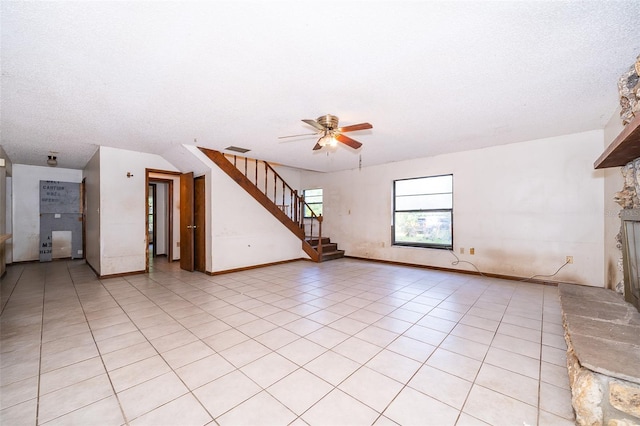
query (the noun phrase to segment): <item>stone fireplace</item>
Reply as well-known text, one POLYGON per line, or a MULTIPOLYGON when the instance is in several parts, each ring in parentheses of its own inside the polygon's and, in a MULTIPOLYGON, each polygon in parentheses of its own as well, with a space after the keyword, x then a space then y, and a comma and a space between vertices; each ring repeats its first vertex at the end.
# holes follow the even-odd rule
POLYGON ((615 200, 622 208, 620 215, 620 231, 616 237, 617 247, 621 250, 619 264, 624 277, 615 287, 614 291, 603 288, 564 284, 559 285, 566 341, 568 346, 567 359, 573 406, 576 416, 576 423, 580 425, 640 426, 640 303, 640 177, 640 55, 636 61, 620 79, 618 85, 622 110, 620 115, 624 126, 622 131, 594 164, 595 168, 621 167, 624 182, 622 190, 616 193, 615 200))

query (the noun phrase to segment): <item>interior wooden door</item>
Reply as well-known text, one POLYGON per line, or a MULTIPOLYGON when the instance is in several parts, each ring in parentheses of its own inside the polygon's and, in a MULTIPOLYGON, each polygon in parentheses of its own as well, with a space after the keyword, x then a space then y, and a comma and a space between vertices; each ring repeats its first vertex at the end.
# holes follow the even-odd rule
POLYGON ((193 172, 180 174, 180 268, 189 271, 194 271, 194 181, 193 172))
POLYGON ((194 267, 196 271, 202 272, 206 272, 206 253, 205 249, 206 245, 205 220, 205 176, 200 176, 194 179, 194 267))

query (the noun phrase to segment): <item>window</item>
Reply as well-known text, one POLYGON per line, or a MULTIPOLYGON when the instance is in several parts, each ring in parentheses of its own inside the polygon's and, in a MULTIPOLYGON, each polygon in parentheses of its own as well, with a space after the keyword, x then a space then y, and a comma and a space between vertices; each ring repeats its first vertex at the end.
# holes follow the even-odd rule
MULTIPOLYGON (((305 201, 313 212, 318 216, 322 214, 323 193, 323 189, 308 189, 303 191, 305 201)), ((304 213, 304 218, 311 218, 311 212, 308 207, 305 206, 304 213)))
POLYGON ((398 245, 453 249, 453 226, 452 222, 453 204, 453 175, 448 175, 398 180, 394 181, 394 211, 392 231, 392 240, 394 245, 398 245))

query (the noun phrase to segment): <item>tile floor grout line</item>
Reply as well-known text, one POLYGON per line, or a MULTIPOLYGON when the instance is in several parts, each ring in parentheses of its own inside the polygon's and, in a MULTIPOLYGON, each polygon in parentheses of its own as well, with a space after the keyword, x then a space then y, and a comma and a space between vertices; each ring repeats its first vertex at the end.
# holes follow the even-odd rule
MULTIPOLYGON (((40 338, 38 368, 37 391, 36 415, 35 422, 36 426, 38 426, 39 422, 40 408, 40 390, 42 370, 42 352, 44 332, 45 316, 46 287, 46 281, 47 275, 43 273, 42 284, 42 302, 41 317, 40 338)), ((19 282, 16 282, 14 289, 17 287, 19 282)))
MULTIPOLYGON (((91 326, 86 313, 85 307, 79 294, 76 282, 69 270, 70 278, 77 298, 81 308, 87 325, 100 359, 101 363, 110 385, 114 396, 117 402, 124 421, 125 425, 129 425, 129 421, 122 405, 118 394, 115 389, 113 382, 103 358, 102 353, 95 338, 94 330, 91 326)), ((104 286, 100 280, 97 280, 100 284, 110 295, 113 300, 113 297, 104 286)), ((106 397, 102 399, 109 398, 106 397)))
MULTIPOLYGON (((384 347, 383 347, 377 352, 373 356, 363 363, 355 370, 336 385, 335 385, 333 390, 328 393, 333 392, 335 389, 343 391, 338 387, 359 371, 366 367, 366 364, 369 362, 384 350, 388 350, 401 356, 406 356, 387 348, 390 345, 401 337, 403 336, 407 338, 421 342, 420 340, 414 339, 409 336, 404 336, 405 332, 410 329, 414 326, 418 325, 418 322, 428 315, 433 309, 439 305, 436 305, 418 319, 411 324, 413 325, 403 332, 398 334, 395 338, 384 347)), ((349 395, 356 400, 367 406, 376 412, 378 415, 373 423, 377 422, 380 418, 384 416, 384 413, 400 394, 405 388, 409 387, 408 384, 415 376, 426 363, 430 356, 425 360, 421 364, 411 376, 405 383, 400 383, 403 385, 398 391, 395 395, 386 405, 383 409, 379 411, 369 405, 363 401, 361 401, 353 396, 349 395)), ((391 313, 405 305, 414 299, 428 290, 425 290, 418 295, 416 295, 411 299, 407 300, 401 305, 397 307, 391 313)), ((318 404, 322 399, 319 400, 301 414, 300 417, 305 413, 309 411, 312 407, 318 404)), ((397 381, 397 380, 386 375, 382 373, 378 373, 392 380, 397 381)), ((396 319, 393 317, 389 317, 389 313, 382 318, 388 317, 396 319)), ((355 338, 355 335, 350 336, 355 338)), ((425 341, 421 343, 426 343, 425 341)), ((429 288, 433 288, 434 286, 429 288)), ((338 346, 339 344, 334 346, 338 346)))
MULTIPOLYGON (((135 327, 138 332, 143 336, 148 344, 153 348, 157 355, 153 356, 159 356, 169 368, 173 374, 177 377, 187 390, 188 392, 179 396, 173 400, 167 401, 157 407, 154 407, 151 411, 143 413, 132 419, 132 421, 145 415, 188 394, 192 395, 214 422, 215 418, 201 402, 189 387, 166 359, 160 351, 155 347, 151 341, 135 321, 123 307, 110 290, 106 287, 100 281, 102 285, 114 301, 135 327)), ((125 278, 125 282, 166 314, 178 322, 180 322, 164 309, 156 302, 147 295, 139 290, 135 285, 125 278)), ((111 380, 111 376, 105 365, 104 366, 124 417, 125 421, 129 424, 126 414, 111 380)), ((123 390, 124 391, 152 380, 160 376, 156 376, 123 390)), ((117 368, 116 370, 153 357, 151 356, 117 368)), ((167 288, 151 278, 155 283, 165 288, 167 288)), ((102 360, 102 353, 98 347, 98 349, 102 360)), ((198 340, 205 344, 200 338, 198 340)), ((188 328, 184 327, 189 331, 188 328)))
POLYGON ((2 308, 0 311, 0 317, 3 314, 12 297, 14 292, 17 287, 19 282, 20 282, 22 275, 25 271, 25 267, 22 267, 20 272, 17 277, 9 295, 6 300, 2 306, 2 308))
MULTIPOLYGON (((205 312, 213 317, 213 321, 219 321, 229 327, 229 330, 234 330, 247 338, 247 341, 252 341, 262 345, 263 339, 257 340, 262 336, 274 330, 286 331, 290 334, 274 335, 275 340, 269 340, 275 344, 267 343, 268 352, 252 361, 241 366, 236 367, 232 362, 233 370, 225 374, 230 374, 234 372, 238 372, 250 382, 256 384, 259 390, 256 393, 240 402, 234 401, 233 406, 223 413, 218 416, 218 418, 225 415, 231 411, 236 410, 232 418, 237 418, 236 415, 244 416, 242 413, 237 411, 238 406, 246 402, 265 391, 264 395, 268 395, 278 401, 278 406, 282 405, 292 412, 293 421, 304 422, 302 416, 314 407, 321 403, 329 394, 337 389, 341 391, 340 394, 348 395, 354 404, 362 405, 373 409, 376 414, 374 421, 379 421, 392 404, 396 401, 398 397, 407 387, 411 387, 409 384, 420 371, 429 361, 437 349, 445 351, 443 345, 444 340, 452 336, 456 338, 454 343, 464 345, 459 347, 462 352, 456 350, 452 353, 460 357, 472 360, 477 360, 461 353, 466 353, 472 354, 476 352, 468 352, 467 349, 474 350, 473 344, 477 343, 486 346, 488 350, 483 353, 482 361, 478 361, 479 365, 471 382, 471 386, 476 385, 484 389, 488 389, 493 392, 500 393, 491 387, 487 388, 476 383, 480 370, 486 363, 488 352, 492 347, 498 334, 498 331, 502 324, 513 324, 502 322, 507 315, 515 315, 514 320, 518 318, 522 315, 522 319, 533 318, 518 306, 523 299, 522 296, 526 295, 526 291, 519 292, 517 288, 511 286, 507 287, 501 287, 495 283, 487 281, 479 282, 470 279, 462 281, 452 278, 447 275, 431 275, 428 277, 412 274, 399 281, 395 277, 403 277, 402 272, 406 272, 404 269, 398 273, 396 269, 380 268, 366 270, 358 264, 354 268, 352 264, 339 263, 335 266, 344 266, 337 270, 325 269, 319 273, 319 269, 314 269, 314 278, 306 277, 305 272, 306 268, 276 268, 270 269, 268 279, 260 280, 263 282, 256 282, 256 274, 239 274, 234 277, 234 280, 221 283, 206 279, 211 284, 207 284, 202 280, 189 276, 180 274, 177 270, 165 270, 158 268, 158 277, 147 277, 140 280, 135 280, 129 281, 124 278, 122 288, 118 282, 113 286, 107 286, 101 282, 102 286, 106 291, 109 296, 110 300, 114 301, 116 304, 135 327, 136 331, 141 334, 145 341, 151 345, 159 356, 175 375, 177 375, 181 382, 189 392, 177 398, 181 398, 185 395, 191 395, 194 399, 204 410, 212 420, 212 425, 218 422, 208 411, 202 401, 200 401, 182 378, 173 366, 167 363, 167 361, 151 342, 151 341, 136 322, 132 319, 119 303, 127 298, 129 291, 135 290, 135 295, 130 297, 141 296, 155 308, 159 309, 158 313, 162 312, 167 315, 166 319, 171 318, 171 324, 175 323, 191 334, 193 334, 192 329, 199 325, 186 325, 196 323, 201 319, 194 317, 200 313, 191 314, 187 308, 193 308, 199 312, 205 312), (362 361, 356 361, 356 369, 344 377, 342 377, 340 382, 334 385, 311 371, 307 369, 308 364, 330 352, 345 356, 333 351, 344 342, 354 338, 361 339, 370 344, 372 348, 377 351, 362 361), (273 396, 267 389, 292 374, 300 370, 304 370, 314 377, 328 383, 330 389, 325 394, 299 415, 288 407, 286 403, 273 396), (421 362, 409 378, 396 379, 393 377, 398 377, 396 374, 388 375, 390 371, 384 370, 379 371, 372 366, 366 365, 378 356, 384 351, 389 351, 390 354, 396 354, 401 357, 406 357, 402 353, 393 351, 387 348, 401 337, 406 338, 408 343, 412 341, 419 342, 423 344, 430 345, 433 349, 427 358, 421 362), (365 394, 361 393, 362 390, 352 394, 339 388, 345 381, 350 379, 356 373, 364 371, 363 367, 371 368, 372 371, 380 375, 380 380, 384 377, 390 380, 397 381, 402 385, 398 391, 385 406, 380 411, 364 403, 365 400, 371 402, 376 401, 365 394), (278 373, 276 382, 263 386, 249 376, 241 369, 271 354, 280 356, 292 363, 295 369, 287 373, 283 376, 278 373), (216 308, 212 305, 210 309, 202 308, 197 303, 198 292, 202 292, 215 299, 223 302, 238 309, 238 314, 251 314, 257 316, 253 320, 240 324, 238 322, 246 320, 240 317, 232 320, 229 318, 229 323, 224 320, 225 317, 230 316, 235 314, 225 314, 222 318, 218 318, 212 313, 216 308), (316 347, 318 344, 307 337, 316 331, 324 329, 329 330, 334 330, 345 333, 346 339, 334 344, 329 348, 323 345, 316 347), (304 352, 308 355, 296 356, 297 362, 281 353, 282 348, 299 341, 308 341, 314 344, 313 349, 309 345, 309 352, 304 352), (272 322, 264 318, 270 315, 253 314, 254 310, 261 306, 270 306, 279 309, 279 312, 287 313, 296 315, 296 319, 285 322, 281 321, 287 317, 277 318, 277 322, 272 322), (490 320, 498 322, 492 331, 491 342, 486 342, 488 337, 485 332, 487 328, 477 327, 484 324, 481 322, 469 321, 464 321, 465 316, 469 318, 477 318, 490 320), (494 314, 483 315, 482 311, 470 311, 475 308, 492 310, 489 305, 479 306, 480 302, 493 303, 497 303, 496 307, 501 307, 501 309, 497 310, 500 314, 500 319, 496 321, 492 319, 494 314), (299 319, 305 319, 319 326, 319 328, 315 328, 311 333, 307 332, 308 328, 308 324, 300 323, 297 333, 286 327, 299 319), (428 326, 424 324, 419 324, 419 322, 424 320, 427 316, 443 321, 451 321, 452 326, 445 332, 442 332, 443 328, 438 326, 438 322, 430 322, 428 326), (331 316, 327 318, 332 320, 327 323, 321 323, 307 317, 324 310, 328 313, 332 313, 335 317, 331 316), (265 321, 272 325, 273 329, 266 331, 257 322, 254 328, 248 327, 244 328, 242 326, 258 320, 265 321), (219 291, 208 292, 203 290, 208 285, 222 288, 230 292, 226 296, 218 295, 219 291), (501 288, 508 289, 509 296, 507 305, 502 305, 503 297, 498 297, 498 293, 493 290, 498 290, 501 288), (404 328, 399 325, 394 325, 392 321, 381 324, 377 323, 385 319, 396 321, 400 324, 406 322, 410 327, 404 328), (460 316, 456 315, 454 321, 447 320, 448 314, 445 312, 457 312, 460 316), (351 323, 347 322, 338 324, 337 322, 345 319, 362 322, 364 328, 360 328, 361 324, 356 322, 351 323), (270 295, 278 295, 283 302, 279 304, 275 301, 273 297, 267 297, 270 295), (180 302, 173 308, 171 297, 176 296, 180 302), (364 289, 367 282, 371 282, 372 286, 368 292, 364 289), (422 341, 420 330, 427 332, 425 336, 426 341, 422 341), (457 333, 456 328, 464 323, 465 327, 460 329, 463 333, 457 333), (371 329, 370 333, 357 336, 365 329, 371 329), (469 284, 473 284, 467 287, 471 290, 469 294, 465 294, 465 288, 469 284), (436 346, 428 342, 435 342, 435 339, 441 339, 436 346), (475 335, 473 329, 480 333, 477 335, 479 340, 473 338, 475 335), (185 303, 184 309, 178 314, 176 309, 180 310, 184 306, 180 304, 185 303), (459 308, 465 308, 463 313, 455 306, 460 304, 459 308), (372 305, 381 303, 380 308, 377 308, 372 305), (242 295, 247 298, 234 297, 234 295, 242 295), (295 276, 290 279, 285 279, 284 276, 295 276), (153 288, 162 289, 162 291, 155 292, 153 288), (335 306, 333 312, 326 309, 335 306), (261 305, 253 305, 257 301, 261 302, 261 305), (408 333, 412 329, 419 333, 408 333), (472 344, 472 347, 467 348, 466 343, 472 344), (382 305, 386 305, 391 310, 390 312, 382 305), (384 333, 375 334, 378 329, 384 333), (315 305, 311 304, 315 300, 319 300, 315 305), (420 300, 417 298, 423 298, 428 297, 429 299, 420 300), (313 306, 313 308, 306 309, 305 306, 313 306), (424 329, 415 327, 418 325, 426 328, 424 329), (396 317, 392 316, 393 312, 397 312, 396 317), (326 299, 326 303, 317 299, 326 299), (295 305, 291 305, 289 302, 297 302, 295 305), (393 337, 391 341, 387 340, 389 336, 393 337), (440 319, 440 312, 445 316, 440 319), (322 348, 321 352, 317 354, 317 350, 322 348), (182 318, 174 317, 174 313, 182 318), (339 275, 346 272, 349 275, 339 275), (430 297, 429 292, 436 297, 430 297), (285 341, 288 342, 284 345, 280 344, 285 341), (193 317, 193 320, 184 320, 193 317), (394 333, 392 336, 385 333, 394 333), (289 337, 294 339, 289 342, 289 337), (430 303, 436 303, 433 307, 430 303), (272 280, 273 286, 269 285, 272 280), (345 326, 344 330, 339 327, 345 326), (310 359, 306 357, 313 355, 310 359), (468 322, 468 324, 461 322, 462 321, 468 322), (374 340, 367 340, 368 337, 374 340), (231 299, 226 299, 226 297, 231 297, 231 299), (256 330, 260 334, 255 334, 256 330), (186 316, 181 316, 185 314, 189 314, 186 316), (169 294, 173 294, 170 298, 169 294), (295 307, 299 307, 296 311, 295 307), (434 312, 437 308, 438 312, 434 312), (185 321, 184 325, 181 321, 185 321), (231 324, 239 324, 235 326, 231 324), (322 279, 323 275, 326 278, 322 279), (289 301, 284 300, 289 298, 289 301), (471 336, 471 339, 466 338, 471 336), (471 304, 468 303, 473 300, 471 304), (426 304, 421 302, 427 302, 426 304)), ((42 364, 42 355, 45 318, 44 314, 47 297, 46 289, 43 289, 43 300, 41 308, 40 328, 40 352, 39 367, 41 370, 42 364)), ((540 424, 540 388, 542 384, 541 370, 542 366, 542 352, 543 346, 541 340, 538 344, 540 349, 538 363, 538 376, 537 380, 538 390, 538 395, 536 411, 537 419, 537 423, 540 424)), ((462 411, 468 400, 470 393, 470 389, 465 395, 462 407, 458 409, 446 403, 443 404, 454 408, 457 412, 455 422, 459 422, 461 417, 464 413, 466 419, 476 418, 462 411)), ((80 296, 80 288, 77 284, 77 279, 72 279, 77 298, 82 300, 80 303, 83 310, 85 323, 88 325, 87 312, 83 303, 87 296, 83 290, 82 299, 80 296)), ((443 403, 436 394, 430 392, 424 394, 435 400, 439 403, 443 403)), ((152 412, 174 401, 174 400, 166 402, 141 415, 142 416, 152 412)), ((450 373, 437 367, 431 367, 444 373, 458 377, 455 373, 450 373)), ((294 352, 289 351, 290 355, 295 355, 295 352, 305 347, 304 345, 295 347, 294 352)), ((196 335, 196 341, 203 343, 209 348, 213 349, 200 338, 196 335)), ((400 417, 385 417, 397 423, 400 417)), ((543 299, 547 299, 551 297, 551 293, 544 293, 543 299)), ((96 337, 93 334, 93 329, 90 328, 93 338, 94 343, 97 347, 96 337)), ((207 381, 203 386, 215 382, 219 378, 207 381)), ((318 414, 317 409, 311 417, 306 417, 316 419, 318 414)), ((106 367, 102 358, 102 352, 99 351, 105 372, 106 367)), ((189 361, 185 366, 192 364, 199 361, 199 360, 189 361)), ((553 352, 554 362, 558 356, 557 352, 553 352)), ((524 327, 529 328, 530 325, 513 325, 519 327, 524 327)), ((116 396, 113 382, 111 381, 112 391, 116 396)), ((557 346, 554 339, 550 344, 553 347, 557 346)), ((508 328, 505 331, 511 332, 517 329, 508 328)), ((213 350, 213 354, 221 356, 218 351, 213 350)), ((76 277, 77 270, 74 269, 72 276, 76 277)), ((208 337, 213 337, 220 333, 219 331, 208 337)), ((520 320, 516 321, 510 321, 516 324, 520 324, 520 320)), ((353 355, 358 357, 356 359, 362 358, 354 352, 353 355)), ((159 332, 166 332, 165 329, 158 329, 159 332)), ((266 397, 262 396, 260 400, 264 402, 266 397)), ((192 357, 185 357, 184 360, 190 360, 192 357)), ((70 266, 70 262, 67 266, 71 274, 70 266)), ((55 296, 53 302, 59 302, 55 296)), ((351 354, 345 358, 351 360, 351 354)), ((104 321, 99 324, 103 325, 108 321, 104 321)), ((123 410, 123 406, 119 403, 120 409, 123 410)), ((239 344, 233 344, 229 349, 239 344)), ((513 374, 523 374, 517 371, 513 374)), ((417 394, 422 394, 422 391, 417 391, 417 394)), ((266 308, 263 313, 269 312, 266 308)), ((540 334, 544 335, 542 328, 540 334)), ((368 350, 361 354, 365 354, 369 352, 368 350)), ((488 326, 492 323, 484 323, 488 326)), ((111 376, 107 373, 110 381, 111 376)), ((149 323, 147 320, 143 325, 149 323)), ((544 300, 543 301, 543 312, 544 310, 544 300)), ((168 327, 167 330, 171 329, 173 327, 168 327)), ((288 368, 281 371, 288 371, 288 368)), ((517 397, 516 401, 521 402, 517 397)), ((39 381, 41 371, 39 371, 39 381)), ((360 340, 351 340, 357 342, 360 340)), ((414 360, 409 357, 408 360, 414 360)), ((180 364, 185 361, 179 361, 180 364)), ((182 345, 177 348, 186 346, 182 345)), ((259 381, 264 382, 261 378, 259 381)), ((349 348, 345 345, 345 349, 349 348)), ((447 353, 450 350, 446 349, 447 353)), ((513 354, 518 354, 514 351, 513 354)), ((209 324, 207 322, 202 324, 209 324)), ((352 353, 350 351, 345 353, 352 353)), ((40 391, 38 389, 38 396, 40 391)), ((506 370, 511 371, 511 369, 506 370)))

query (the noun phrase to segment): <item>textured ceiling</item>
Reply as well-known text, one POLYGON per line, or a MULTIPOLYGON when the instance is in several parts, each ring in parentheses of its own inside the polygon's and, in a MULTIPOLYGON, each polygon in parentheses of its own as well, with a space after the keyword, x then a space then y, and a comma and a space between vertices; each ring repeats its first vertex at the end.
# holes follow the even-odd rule
POLYGON ((602 128, 617 106, 617 79, 640 54, 640 38, 637 33, 640 1, 502 1, 498 2, 372 1, 293 1, 135 2, 1 2, 1 58, 2 64, 1 143, 13 163, 43 165, 50 150, 58 152, 59 167, 82 168, 100 145, 160 154, 168 158, 183 143, 221 150, 230 145, 252 149, 247 155, 305 169, 332 171, 371 165, 602 128), (329 113, 339 116, 341 126, 369 121, 374 129, 348 134, 365 144, 358 152, 343 146, 331 153, 311 151, 317 139, 312 136, 281 140, 277 137, 314 131, 299 120, 329 113))

